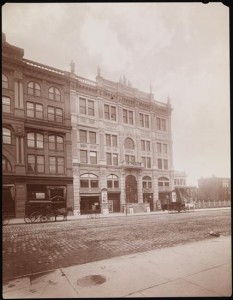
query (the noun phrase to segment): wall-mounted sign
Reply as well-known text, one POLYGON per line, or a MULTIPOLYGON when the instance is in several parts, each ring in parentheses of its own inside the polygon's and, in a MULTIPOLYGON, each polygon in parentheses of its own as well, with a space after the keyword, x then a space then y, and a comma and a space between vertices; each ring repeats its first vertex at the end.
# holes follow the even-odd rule
POLYGON ((102 189, 101 194, 102 203, 108 203, 108 196, 107 189, 102 189))

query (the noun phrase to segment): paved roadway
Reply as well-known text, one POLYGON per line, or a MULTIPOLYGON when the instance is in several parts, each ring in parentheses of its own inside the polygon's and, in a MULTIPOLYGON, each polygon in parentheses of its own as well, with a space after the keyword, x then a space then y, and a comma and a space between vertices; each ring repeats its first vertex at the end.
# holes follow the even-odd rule
POLYGON ((204 211, 193 211, 195 212, 135 216, 114 218, 88 219, 71 220, 66 222, 61 221, 54 223, 22 224, 3 226, 3 280, 7 279, 53 269, 86 263, 123 255, 162 248, 210 238, 209 231, 218 231, 222 236, 231 234, 231 214, 230 210, 218 210, 204 211))

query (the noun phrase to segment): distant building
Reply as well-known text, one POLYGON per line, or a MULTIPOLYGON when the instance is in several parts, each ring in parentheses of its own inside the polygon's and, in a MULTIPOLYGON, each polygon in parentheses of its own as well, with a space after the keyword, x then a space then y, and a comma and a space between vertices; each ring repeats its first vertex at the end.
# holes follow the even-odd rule
POLYGON ((207 202, 210 201, 210 202, 217 201, 229 201, 231 197, 231 188, 230 179, 228 178, 221 178, 213 176, 214 177, 206 178, 202 178, 198 180, 198 200, 207 202))

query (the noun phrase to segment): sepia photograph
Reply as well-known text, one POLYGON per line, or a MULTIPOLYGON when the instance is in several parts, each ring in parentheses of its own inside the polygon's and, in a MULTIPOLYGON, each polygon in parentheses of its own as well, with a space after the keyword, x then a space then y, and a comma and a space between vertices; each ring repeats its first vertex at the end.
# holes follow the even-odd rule
POLYGON ((183 2, 29 3, 5 3, 2 7, 2 293, 3 299, 92 298, 107 298, 228 297, 232 296, 231 209, 230 85, 230 9, 224 2, 183 2))

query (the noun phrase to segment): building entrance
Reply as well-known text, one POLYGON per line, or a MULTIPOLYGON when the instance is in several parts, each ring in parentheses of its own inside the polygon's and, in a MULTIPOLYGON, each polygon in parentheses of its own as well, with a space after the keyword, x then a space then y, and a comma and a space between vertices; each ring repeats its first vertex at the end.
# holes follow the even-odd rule
POLYGON ((137 187, 137 183, 136 178, 132 175, 128 175, 125 180, 126 194, 126 203, 136 203, 138 202, 137 187))
POLYGON ((120 212, 120 193, 108 193, 108 198, 109 208, 109 212, 120 212))
POLYGON ((2 198, 3 196, 2 206, 2 210, 4 215, 11 217, 15 217, 15 209, 14 192, 14 186, 3 186, 3 193, 2 198))

